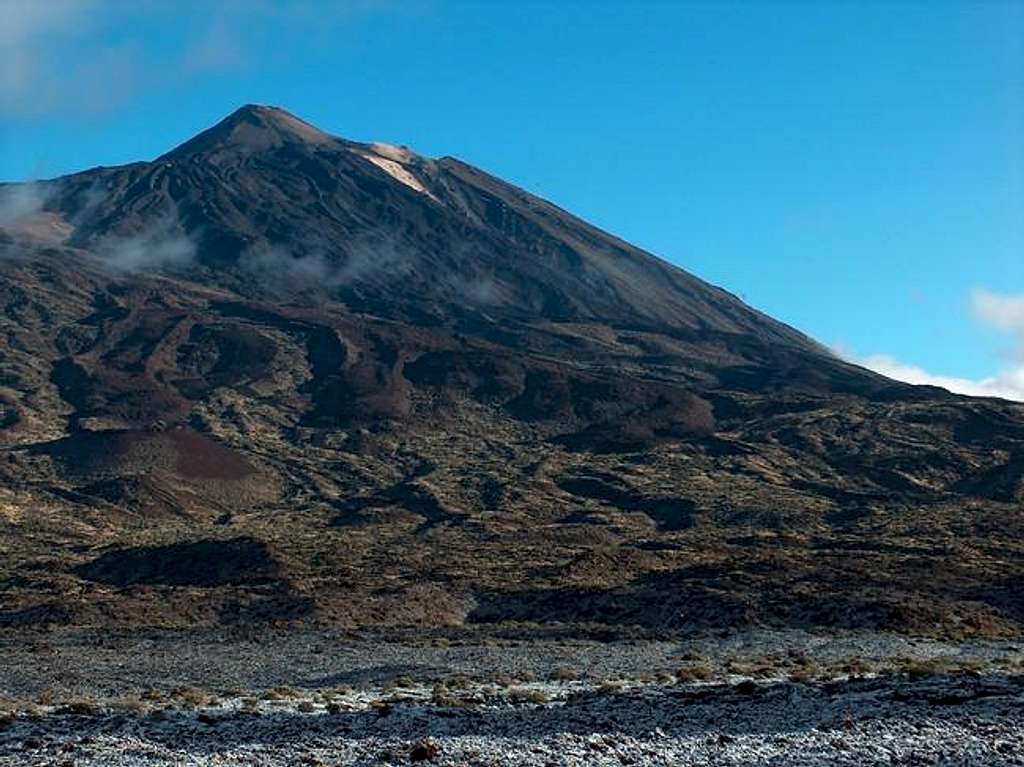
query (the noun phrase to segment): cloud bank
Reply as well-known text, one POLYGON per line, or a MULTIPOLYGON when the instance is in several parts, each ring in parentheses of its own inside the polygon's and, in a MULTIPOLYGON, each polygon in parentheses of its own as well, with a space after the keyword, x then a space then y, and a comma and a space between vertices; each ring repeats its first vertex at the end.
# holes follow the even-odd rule
POLYGON ((1012 346, 1001 368, 995 375, 977 380, 933 374, 919 367, 903 363, 888 355, 875 355, 855 361, 863 366, 894 379, 914 384, 938 386, 953 392, 972 396, 995 397, 1024 402, 1024 295, 1008 295, 979 289, 972 292, 970 299, 972 317, 981 325, 1008 334, 1012 340, 1012 346))

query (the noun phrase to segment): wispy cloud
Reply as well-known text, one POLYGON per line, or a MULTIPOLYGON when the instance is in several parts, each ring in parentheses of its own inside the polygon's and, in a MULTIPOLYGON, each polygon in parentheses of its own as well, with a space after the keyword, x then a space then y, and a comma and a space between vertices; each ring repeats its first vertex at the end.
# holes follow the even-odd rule
POLYGON ((973 292, 971 298, 971 305, 974 316, 983 323, 989 326, 1011 334, 1015 337, 1017 344, 1017 352, 1024 358, 1024 295, 1002 295, 980 289, 973 292))
POLYGON ((92 4, 91 0, 67 0, 61 3, 54 0, 8 0, 0 14, 0 111, 4 114, 44 111, 58 74, 53 54, 74 37, 92 4))
POLYGON ((227 0, 214 4, 174 0, 141 0, 131 3, 103 3, 96 0, 2 0, 0 11, 0 117, 32 118, 55 114, 97 114, 115 109, 147 89, 179 86, 213 74, 229 72, 266 63, 267 54, 300 39, 305 51, 331 46, 332 36, 341 26, 369 12, 391 7, 393 3, 367 0, 341 3, 313 4, 265 0, 227 0))
POLYGON ((100 8, 96 0, 7 0, 0 15, 0 113, 7 117, 34 117, 54 113, 103 111, 119 103, 123 96, 131 92, 138 73, 139 47, 129 42, 114 44, 99 39, 101 30, 96 23, 100 8))
POLYGON ((372 232, 338 245, 310 236, 290 247, 261 244, 250 248, 244 253, 240 261, 242 268, 268 285, 283 290, 318 288, 331 288, 348 284, 394 278, 409 273, 415 262, 413 257, 397 238, 385 232, 372 232))
POLYGON ((48 198, 48 189, 37 183, 20 183, 0 186, 0 227, 4 227, 14 225, 41 212, 48 198))
POLYGON ((952 392, 974 396, 997 397, 1024 402, 1024 295, 1008 295, 979 289, 972 292, 970 299, 972 315, 979 324, 1009 334, 1012 344, 999 369, 994 375, 979 379, 971 379, 934 374, 919 367, 901 362, 889 355, 874 355, 854 361, 868 368, 894 379, 914 384, 939 386, 952 392))
POLYGON ((162 267, 178 267, 190 264, 196 255, 196 244, 184 231, 175 211, 149 221, 140 231, 124 236, 111 236, 98 243, 94 250, 98 257, 109 266, 130 271, 162 267))

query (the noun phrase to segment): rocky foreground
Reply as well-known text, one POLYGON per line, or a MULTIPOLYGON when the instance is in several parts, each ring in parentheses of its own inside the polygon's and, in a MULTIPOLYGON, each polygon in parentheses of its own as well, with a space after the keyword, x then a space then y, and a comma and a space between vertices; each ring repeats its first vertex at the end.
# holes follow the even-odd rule
POLYGON ((394 765, 418 763, 444 765, 1024 765, 1024 679, 1019 648, 1010 642, 954 645, 873 635, 837 637, 757 633, 683 643, 492 642, 487 645, 379 644, 369 641, 341 642, 326 636, 265 638, 253 642, 168 644, 167 639, 124 640, 89 648, 81 637, 0 645, 0 690, 9 697, 0 703, 0 765, 394 765))
POLYGON ((72 703, 32 716, 18 716, 0 737, 0 763, 14 765, 394 765, 420 762, 444 765, 738 765, 755 764, 800 765, 1014 765, 1024 763, 1024 679, 936 677, 916 680, 868 679, 827 684, 765 683, 606 686, 598 689, 572 683, 526 685, 503 691, 472 687, 456 692, 416 688, 291 696, 291 692, 218 700, 194 700, 192 708, 132 708, 72 703))

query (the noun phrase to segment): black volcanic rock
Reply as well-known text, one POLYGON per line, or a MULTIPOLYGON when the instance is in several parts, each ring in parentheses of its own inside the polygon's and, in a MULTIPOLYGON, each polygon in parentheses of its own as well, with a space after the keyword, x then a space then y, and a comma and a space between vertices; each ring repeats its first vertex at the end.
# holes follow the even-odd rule
POLYGON ((0 518, 2 626, 32 615, 126 625, 254 620, 300 618, 347 626, 446 625, 531 620, 665 632, 741 624, 864 626, 981 634, 1018 631, 1024 620, 1010 584, 1023 573, 1024 406, 897 383, 838 359, 811 339, 745 305, 735 297, 459 160, 424 158, 405 148, 337 139, 277 108, 248 106, 154 161, 87 171, 27 188, 5 184, 0 198, 29 200, 0 225, 0 518), (231 572, 212 565, 232 545, 231 572), (98 592, 85 582, 122 589, 98 592))

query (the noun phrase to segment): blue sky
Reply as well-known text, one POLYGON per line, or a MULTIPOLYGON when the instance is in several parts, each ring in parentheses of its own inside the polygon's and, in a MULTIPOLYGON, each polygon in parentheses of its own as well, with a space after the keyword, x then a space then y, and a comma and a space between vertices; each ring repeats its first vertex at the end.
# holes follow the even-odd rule
POLYGON ((856 359, 908 380, 934 380, 960 390, 1024 396, 1024 2, 756 2, 734 3, 488 2, 176 3, 85 0, 0 0, 0 180, 54 176, 96 165, 152 158, 247 102, 278 104, 335 135, 408 145, 424 155, 454 155, 529 189, 718 285, 856 359))

